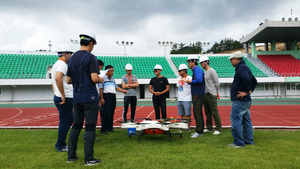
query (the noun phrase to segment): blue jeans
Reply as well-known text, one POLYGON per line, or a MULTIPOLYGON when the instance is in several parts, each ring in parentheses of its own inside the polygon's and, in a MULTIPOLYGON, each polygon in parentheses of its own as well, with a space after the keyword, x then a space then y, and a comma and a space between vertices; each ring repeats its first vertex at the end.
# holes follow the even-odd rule
POLYGON ((54 97, 53 99, 58 111, 59 111, 59 120, 58 135, 58 139, 55 145, 55 148, 59 150, 65 148, 67 144, 66 141, 67 134, 73 122, 73 98, 66 98, 66 100, 65 104, 60 104, 61 100, 61 97, 58 97, 54 95, 54 97))
POLYGON ((252 124, 250 116, 250 112, 249 109, 251 105, 251 101, 233 101, 232 105, 231 116, 230 114, 231 126, 231 131, 234 138, 233 144, 244 147, 246 145, 244 144, 249 144, 253 145, 254 144, 253 137, 253 131, 252 124))

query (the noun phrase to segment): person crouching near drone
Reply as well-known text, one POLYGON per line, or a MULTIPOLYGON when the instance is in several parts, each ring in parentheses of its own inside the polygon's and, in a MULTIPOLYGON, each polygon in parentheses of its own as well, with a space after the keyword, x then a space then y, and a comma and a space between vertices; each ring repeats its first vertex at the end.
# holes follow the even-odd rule
POLYGON ((161 65, 157 64, 154 68, 154 72, 156 76, 151 79, 150 81, 149 88, 149 93, 150 91, 153 95, 152 97, 153 107, 154 105, 156 119, 160 119, 160 110, 161 108, 162 119, 164 119, 167 117, 166 108, 166 101, 167 93, 169 92, 170 88, 170 86, 167 78, 163 77, 161 74, 162 70, 163 70, 161 65))
POLYGON ((127 90, 128 91, 126 95, 125 93, 124 99, 124 103, 123 116, 123 120, 126 124, 127 120, 127 113, 129 105, 130 103, 131 109, 131 122, 134 122, 135 116, 136 107, 137 103, 136 92, 136 88, 139 87, 139 82, 138 84, 137 76, 133 75, 132 74, 132 69, 133 69, 132 65, 128 63, 125 67, 127 74, 123 76, 121 81, 122 87, 122 88, 127 90))
POLYGON ((63 44, 59 46, 58 54, 59 58, 57 62, 53 65, 52 70, 52 88, 54 93, 54 97, 53 99, 58 111, 59 111, 59 118, 58 137, 57 141, 55 145, 55 149, 57 149, 57 152, 66 152, 68 151, 68 147, 66 141, 67 134, 70 128, 70 127, 73 123, 73 86, 69 84, 67 84, 66 80, 66 76, 68 67, 67 64, 73 52, 70 48, 70 46, 65 44, 63 44))
MULTIPOLYGON (((190 85, 184 81, 189 80, 187 79, 192 80, 192 77, 187 74, 187 70, 188 68, 186 64, 180 64, 179 67, 178 71, 180 76, 178 79, 177 83, 178 91, 178 100, 177 105, 178 111, 178 115, 180 115, 182 116, 180 117, 188 122, 191 122, 191 85, 190 85)), ((191 131, 190 127, 190 123, 189 123, 187 131, 191 131)))

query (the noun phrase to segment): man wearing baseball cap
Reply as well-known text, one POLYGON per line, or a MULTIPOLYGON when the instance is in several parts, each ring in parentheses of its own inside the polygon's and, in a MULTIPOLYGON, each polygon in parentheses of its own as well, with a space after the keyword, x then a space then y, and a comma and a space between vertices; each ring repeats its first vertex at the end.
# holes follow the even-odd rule
POLYGON ((74 119, 74 123, 71 130, 69 138, 69 145, 68 158, 67 162, 69 163, 73 162, 78 159, 77 154, 76 156, 78 138, 83 125, 85 119, 85 136, 84 151, 85 155, 84 160, 86 166, 98 164, 102 161, 94 158, 94 145, 96 134, 96 127, 98 115, 99 101, 99 97, 95 83, 103 83, 103 78, 98 76, 99 72, 98 64, 97 63, 97 59, 91 52, 96 44, 96 35, 91 30, 86 29, 79 35, 80 39, 80 43, 81 47, 79 51, 75 52, 70 60, 68 68, 67 77, 67 84, 73 84, 74 119))
POLYGON ((66 152, 68 151, 68 147, 66 141, 67 134, 70 128, 70 127, 73 123, 73 89, 72 85, 67 84, 66 80, 66 76, 68 67, 67 64, 73 52, 70 48, 70 46, 65 44, 63 44, 59 46, 59 50, 57 51, 59 58, 57 62, 53 65, 52 70, 52 88, 54 93, 54 97, 53 99, 59 113, 59 118, 58 137, 57 141, 55 145, 55 149, 59 152, 66 152))
POLYGON ((254 90, 257 84, 257 81, 243 59, 242 52, 239 51, 234 53, 228 58, 235 69, 235 73, 233 82, 231 88, 231 95, 232 107, 230 116, 231 124, 231 130, 234 140, 228 147, 238 148, 245 147, 245 144, 254 145, 253 137, 253 133, 252 124, 250 116, 251 99, 250 95, 254 90))
POLYGON ((154 72, 156 76, 151 79, 149 85, 149 92, 150 92, 154 95, 152 96, 153 106, 154 106, 156 119, 161 119, 160 116, 160 111, 161 109, 162 119, 164 119, 167 117, 166 108, 166 101, 167 93, 168 93, 170 89, 170 85, 169 84, 168 79, 162 76, 161 73, 163 69, 161 65, 157 64, 154 68, 154 72))
POLYGON ((131 122, 134 122, 135 116, 136 107, 137 103, 136 92, 136 88, 139 87, 139 84, 136 76, 131 74, 133 69, 132 65, 128 63, 125 67, 127 74, 123 76, 121 81, 122 87, 123 89, 127 90, 127 92, 124 97, 124 102, 123 117, 123 121, 126 122, 127 122, 127 113, 129 105, 130 103, 131 109, 131 122))

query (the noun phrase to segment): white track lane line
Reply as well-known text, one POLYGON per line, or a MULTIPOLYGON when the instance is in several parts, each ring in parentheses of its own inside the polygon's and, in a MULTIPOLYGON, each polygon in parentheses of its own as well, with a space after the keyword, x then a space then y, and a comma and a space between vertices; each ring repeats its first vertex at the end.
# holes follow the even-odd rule
MULTIPOLYGON (((122 116, 117 119, 113 121, 113 123, 119 120, 120 119, 124 118, 122 116)), ((144 106, 139 107, 141 108, 136 109, 136 111, 144 107, 144 106)), ((128 113, 131 114, 131 113, 132 112, 128 113)))
POLYGON ((149 118, 155 111, 154 109, 146 118, 149 118))
POLYGON ((19 113, 16 115, 10 118, 0 121, 1 122, 2 122, 13 119, 13 118, 17 117, 22 114, 22 110, 18 108, 14 108, 19 110, 19 113))

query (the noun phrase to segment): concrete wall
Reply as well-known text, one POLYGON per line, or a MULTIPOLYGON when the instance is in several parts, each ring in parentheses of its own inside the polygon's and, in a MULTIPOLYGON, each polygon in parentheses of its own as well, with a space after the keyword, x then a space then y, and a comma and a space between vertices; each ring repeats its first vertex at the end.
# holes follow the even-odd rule
MULTIPOLYGON (((51 79, 0 79, 0 85, 1 91, 0 98, 0 102, 23 101, 51 101, 53 98, 53 94, 51 86, 51 79)), ((300 84, 300 77, 266 77, 262 78, 257 78, 258 83, 273 83, 273 90, 255 90, 252 96, 257 97, 280 97, 293 96, 300 97, 300 90, 286 90, 286 84, 294 83, 295 84, 300 84)), ((226 98, 230 97, 230 92, 231 84, 234 78, 219 78, 221 85, 219 93, 221 97, 226 98)), ((145 85, 144 98, 147 99, 151 99, 152 95, 149 91, 149 83, 150 79, 140 79, 139 81, 140 85, 145 85)), ((177 98, 177 90, 176 83, 177 79, 169 79, 170 87, 169 98, 177 98)), ((124 94, 120 92, 117 92, 117 98, 120 99, 124 97, 124 94)), ((140 88, 137 88, 137 98, 140 98, 141 94, 140 92, 140 88)), ((121 87, 121 79, 116 79, 116 83, 121 87)))

